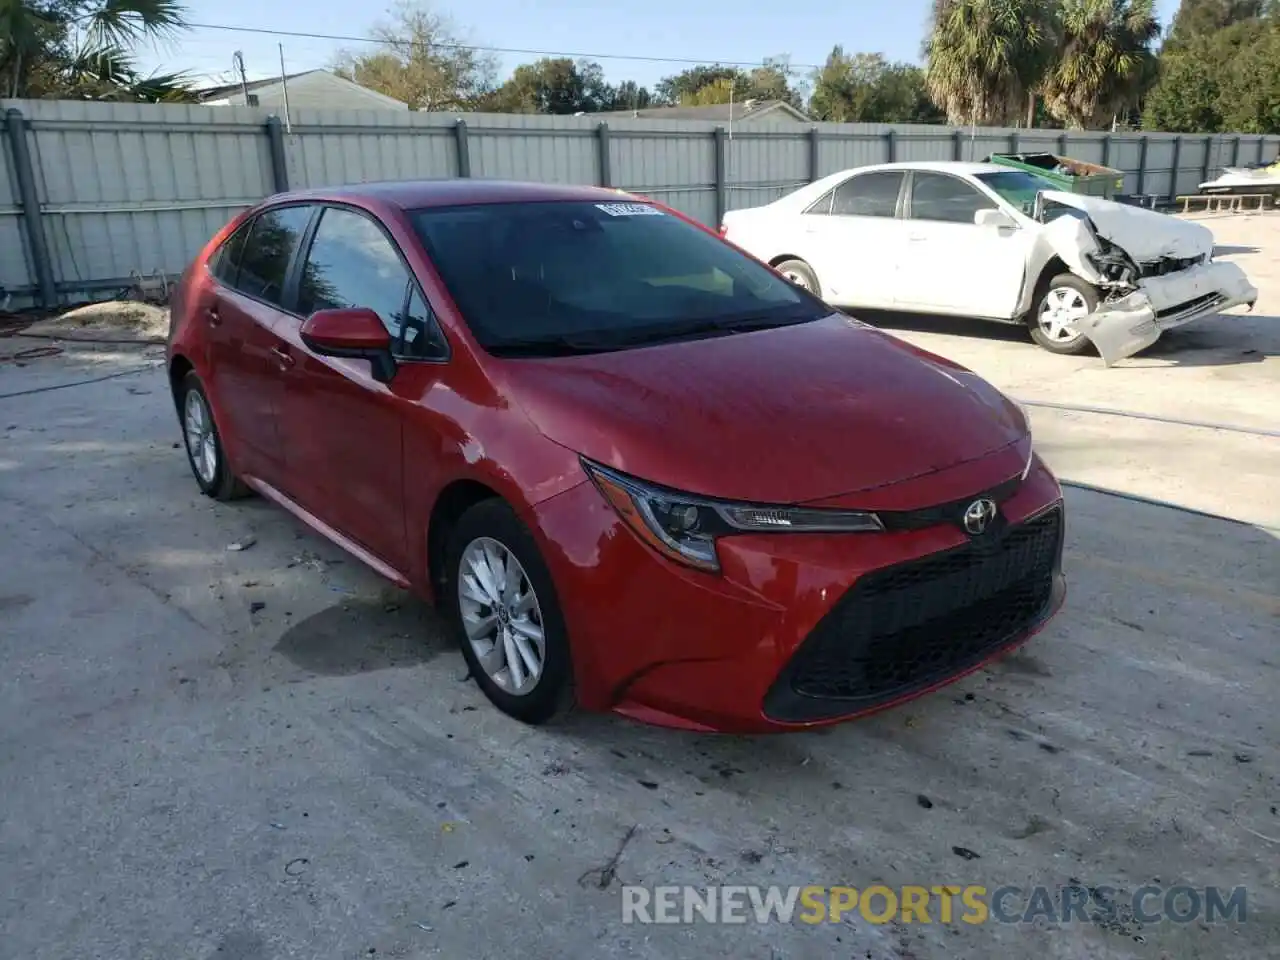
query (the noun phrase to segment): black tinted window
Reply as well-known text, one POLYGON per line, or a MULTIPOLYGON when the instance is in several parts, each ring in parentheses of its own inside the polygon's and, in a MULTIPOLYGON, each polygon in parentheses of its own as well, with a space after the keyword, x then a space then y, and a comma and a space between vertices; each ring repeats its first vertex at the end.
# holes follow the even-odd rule
POLYGON ((363 306, 377 313, 394 339, 400 335, 401 316, 408 290, 409 275, 396 250, 378 226, 368 217, 346 210, 328 207, 321 215, 301 278, 298 297, 298 309, 304 316, 320 310, 363 306))
POLYGON ((477 205, 416 211, 413 220, 429 255, 470 327, 485 348, 513 350, 573 338, 567 349, 579 348, 584 341, 622 345, 677 336, 693 327, 728 331, 733 324, 791 323, 826 315, 829 311, 780 276, 705 231, 649 205, 624 202, 541 202, 477 205))
POLYGON ((411 293, 402 330, 402 337, 398 349, 402 356, 419 359, 427 359, 440 358, 447 354, 447 345, 431 309, 425 301, 415 285, 411 289, 411 293))
POLYGON ((911 215, 913 219, 973 224, 975 215, 980 210, 997 208, 995 202, 970 185, 954 177, 926 172, 914 172, 911 192, 911 215))
POLYGON ((262 212, 254 221, 248 236, 235 286, 242 292, 274 304, 281 303, 286 275, 290 261, 310 218, 312 208, 305 206, 290 206, 262 212))
POLYGON ((252 224, 251 220, 240 226, 217 250, 210 264, 211 271, 216 278, 229 286, 235 286, 245 243, 252 224))
POLYGON ((832 207, 830 212, 835 215, 894 218, 903 176, 902 172, 876 172, 854 176, 837 187, 834 192, 832 207))

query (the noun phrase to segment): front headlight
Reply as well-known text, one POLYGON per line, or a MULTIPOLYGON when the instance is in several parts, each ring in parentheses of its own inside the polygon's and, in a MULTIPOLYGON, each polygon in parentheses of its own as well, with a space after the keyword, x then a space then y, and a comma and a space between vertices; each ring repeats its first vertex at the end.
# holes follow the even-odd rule
POLYGON ((638 536, 656 550, 668 558, 702 570, 714 572, 720 570, 716 546, 717 538, 737 533, 788 532, 878 532, 884 529, 878 517, 870 513, 776 505, 760 505, 704 498, 660 487, 584 459, 582 465, 604 497, 638 536))

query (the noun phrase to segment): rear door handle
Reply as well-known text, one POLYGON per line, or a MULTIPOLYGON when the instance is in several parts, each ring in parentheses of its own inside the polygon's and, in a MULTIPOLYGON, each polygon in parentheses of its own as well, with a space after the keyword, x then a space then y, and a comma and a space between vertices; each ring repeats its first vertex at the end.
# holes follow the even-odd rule
POLYGON ((294 367, 296 362, 294 358, 286 348, 278 347, 272 347, 271 351, 281 369, 286 370, 294 367))
POLYGON ((213 326, 218 326, 221 322, 220 314, 216 305, 206 308, 205 312, 208 322, 213 326))

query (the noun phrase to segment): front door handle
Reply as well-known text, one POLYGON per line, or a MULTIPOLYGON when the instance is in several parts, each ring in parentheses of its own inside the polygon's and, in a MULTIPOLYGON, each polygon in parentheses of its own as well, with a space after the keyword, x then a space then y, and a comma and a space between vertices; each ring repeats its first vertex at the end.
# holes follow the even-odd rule
POLYGON ((289 351, 285 348, 279 347, 272 347, 271 352, 275 358, 280 369, 285 370, 289 369, 295 366, 296 361, 289 351))
POLYGON ((212 326, 218 326, 221 322, 221 318, 218 309, 216 305, 212 305, 205 309, 205 314, 208 321, 212 326))

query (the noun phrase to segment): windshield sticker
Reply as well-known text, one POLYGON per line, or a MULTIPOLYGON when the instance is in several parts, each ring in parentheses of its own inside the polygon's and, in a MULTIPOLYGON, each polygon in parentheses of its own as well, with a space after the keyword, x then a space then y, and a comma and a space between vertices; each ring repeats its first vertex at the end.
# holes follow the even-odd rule
POLYGON ((629 216, 652 215, 662 216, 663 212, 648 204, 636 203, 602 203, 594 205, 609 216, 629 216))

